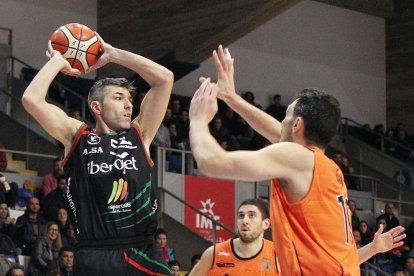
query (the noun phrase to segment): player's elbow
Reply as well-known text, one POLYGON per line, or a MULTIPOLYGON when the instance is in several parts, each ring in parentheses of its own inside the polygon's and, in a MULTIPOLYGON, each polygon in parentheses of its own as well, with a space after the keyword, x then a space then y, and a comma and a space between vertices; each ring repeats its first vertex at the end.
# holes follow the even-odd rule
POLYGON ((171 87, 171 89, 174 82, 174 73, 166 68, 164 68, 159 76, 159 77, 156 82, 151 86, 160 86, 171 87))
POLYGON ((32 108, 35 104, 34 100, 30 97, 28 95, 24 94, 22 97, 22 104, 26 111, 28 111, 32 109, 32 108))

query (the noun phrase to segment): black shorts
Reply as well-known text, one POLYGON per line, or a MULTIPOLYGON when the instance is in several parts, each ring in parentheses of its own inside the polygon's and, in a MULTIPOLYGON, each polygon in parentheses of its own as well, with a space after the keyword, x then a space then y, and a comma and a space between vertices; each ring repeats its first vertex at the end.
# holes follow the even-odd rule
POLYGON ((155 244, 151 244, 125 249, 96 249, 86 248, 78 250, 75 254, 73 273, 74 276, 90 276, 94 275, 99 276, 135 276, 154 275, 158 276, 165 275, 171 275, 170 269, 163 259, 159 246, 155 244))

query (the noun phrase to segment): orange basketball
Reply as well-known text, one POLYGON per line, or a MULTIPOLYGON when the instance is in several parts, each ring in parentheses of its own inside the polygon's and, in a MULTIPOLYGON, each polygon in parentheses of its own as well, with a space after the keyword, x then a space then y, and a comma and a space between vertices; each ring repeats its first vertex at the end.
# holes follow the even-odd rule
POLYGON ((70 63, 72 67, 77 69, 83 73, 91 66, 96 63, 99 57, 101 50, 100 44, 98 38, 92 30, 86 26, 78 23, 70 23, 62 26, 53 33, 50 38, 53 49, 59 51, 66 60, 70 63))

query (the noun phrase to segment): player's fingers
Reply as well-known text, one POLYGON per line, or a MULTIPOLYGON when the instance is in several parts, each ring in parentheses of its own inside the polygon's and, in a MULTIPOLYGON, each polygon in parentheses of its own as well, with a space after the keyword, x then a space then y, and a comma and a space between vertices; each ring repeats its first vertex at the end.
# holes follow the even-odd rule
POLYGON ((204 77, 200 77, 199 80, 200 83, 203 83, 206 78, 204 77))
POLYGON ((95 31, 94 32, 102 46, 102 44, 105 44, 105 42, 99 34, 95 31))
POLYGON ((48 51, 50 51, 50 52, 54 50, 50 39, 48 42, 48 51))
POLYGON ((383 224, 380 224, 378 229, 376 233, 375 234, 375 235, 379 235, 383 232, 383 228, 384 228, 383 224))
POLYGON ((396 248, 402 246, 404 244, 401 240, 401 242, 395 243, 393 244, 393 248, 396 248))
POLYGON ((207 88, 210 81, 210 78, 206 78, 203 82, 200 88, 201 88, 202 94, 205 94, 207 88))
POLYGON ((217 71, 219 75, 222 75, 224 72, 221 62, 219 58, 216 50, 214 50, 213 53, 213 58, 216 68, 217 71))
POLYGON ((221 44, 218 48, 218 56, 220 60, 220 62, 222 66, 224 71, 228 70, 227 69, 227 64, 225 60, 224 51, 224 50, 222 45, 221 44))
POLYGON ((388 231, 393 237, 394 237, 401 234, 403 231, 404 233, 405 228, 401 226, 396 226, 398 227, 395 227, 388 231))

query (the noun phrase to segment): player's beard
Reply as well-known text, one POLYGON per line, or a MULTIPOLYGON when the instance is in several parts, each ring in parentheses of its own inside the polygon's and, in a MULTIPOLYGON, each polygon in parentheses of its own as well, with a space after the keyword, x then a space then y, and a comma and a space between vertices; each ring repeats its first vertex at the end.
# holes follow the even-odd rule
POLYGON ((240 240, 244 242, 245 243, 251 243, 257 240, 260 236, 260 234, 256 232, 252 232, 252 233, 247 235, 243 235, 239 233, 239 236, 240 240))

